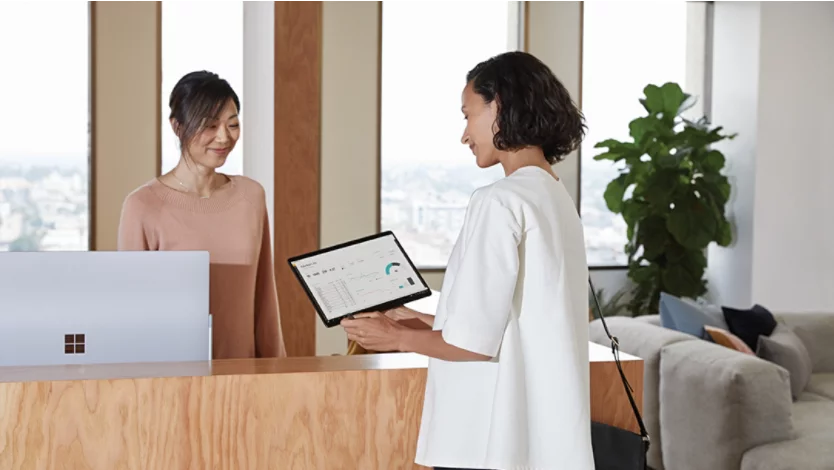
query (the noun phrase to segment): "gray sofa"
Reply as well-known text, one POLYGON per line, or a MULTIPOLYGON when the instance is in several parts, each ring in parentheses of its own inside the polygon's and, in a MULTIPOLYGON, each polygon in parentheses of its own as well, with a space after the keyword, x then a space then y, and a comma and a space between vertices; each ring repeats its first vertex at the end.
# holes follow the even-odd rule
MULTIPOLYGON (((791 327, 805 346, 811 359, 812 371, 809 383, 796 399, 792 398, 789 371, 773 363, 684 333, 661 327, 658 315, 633 318, 613 317, 606 320, 613 336, 618 336, 621 351, 643 358, 645 364, 644 379, 643 416, 652 441, 647 462, 656 470, 800 470, 834 469, 834 314, 777 314, 777 320, 791 327)), ((590 340, 607 346, 607 338, 599 320, 590 323, 590 340)))

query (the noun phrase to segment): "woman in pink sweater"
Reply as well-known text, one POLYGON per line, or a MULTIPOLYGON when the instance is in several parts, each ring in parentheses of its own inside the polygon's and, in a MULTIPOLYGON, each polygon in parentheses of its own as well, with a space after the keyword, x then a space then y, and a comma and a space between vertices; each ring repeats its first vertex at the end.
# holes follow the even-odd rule
POLYGON ((210 312, 213 318, 213 358, 286 357, 280 321, 271 250, 269 225, 264 190, 260 184, 246 177, 225 175, 217 171, 225 162, 240 136, 239 99, 229 84, 213 73, 203 71, 187 74, 177 83, 170 96, 170 123, 181 144, 181 159, 173 170, 143 185, 128 195, 123 205, 118 240, 119 250, 198 250, 210 252, 210 312))

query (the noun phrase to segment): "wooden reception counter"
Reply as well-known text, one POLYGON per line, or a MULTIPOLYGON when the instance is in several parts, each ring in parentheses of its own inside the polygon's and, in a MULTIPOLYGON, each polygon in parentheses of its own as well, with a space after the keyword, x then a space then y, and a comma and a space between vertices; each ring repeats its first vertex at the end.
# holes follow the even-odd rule
MULTIPOLYGON (((420 468, 413 464, 425 382, 427 358, 411 354, 382 354, 374 355, 214 361, 210 363, 190 363, 0 368, 0 468, 17 469, 241 469, 319 470, 342 469, 380 470, 420 468)), ((591 344, 591 419, 636 431, 636 425, 609 349, 591 344)), ((622 354, 622 365, 642 407, 643 360, 622 354)))

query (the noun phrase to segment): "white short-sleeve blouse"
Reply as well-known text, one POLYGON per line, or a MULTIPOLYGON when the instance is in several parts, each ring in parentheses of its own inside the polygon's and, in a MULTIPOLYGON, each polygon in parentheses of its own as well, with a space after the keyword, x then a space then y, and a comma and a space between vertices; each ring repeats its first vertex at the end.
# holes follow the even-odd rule
POLYGON ((476 191, 470 202, 460 235, 447 266, 434 324, 448 344, 495 358, 486 362, 452 362, 430 359, 416 462, 420 465, 504 470, 539 469, 590 470, 594 468, 590 430, 590 399, 588 341, 588 274, 582 226, 575 205, 562 183, 539 167, 524 167, 495 183, 476 191))

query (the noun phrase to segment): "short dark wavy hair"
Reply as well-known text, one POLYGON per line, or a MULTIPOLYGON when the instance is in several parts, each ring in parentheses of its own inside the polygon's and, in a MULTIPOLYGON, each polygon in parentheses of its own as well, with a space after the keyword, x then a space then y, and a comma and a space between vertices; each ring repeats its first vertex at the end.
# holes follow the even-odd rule
POLYGON ((510 151, 532 146, 541 148, 548 162, 552 164, 562 160, 580 145, 584 137, 586 129, 582 112, 572 100, 567 90, 547 66, 531 54, 523 52, 509 52, 498 55, 478 64, 467 74, 466 81, 488 103, 497 100, 498 112, 496 123, 498 128, 493 141, 497 150, 510 151))

